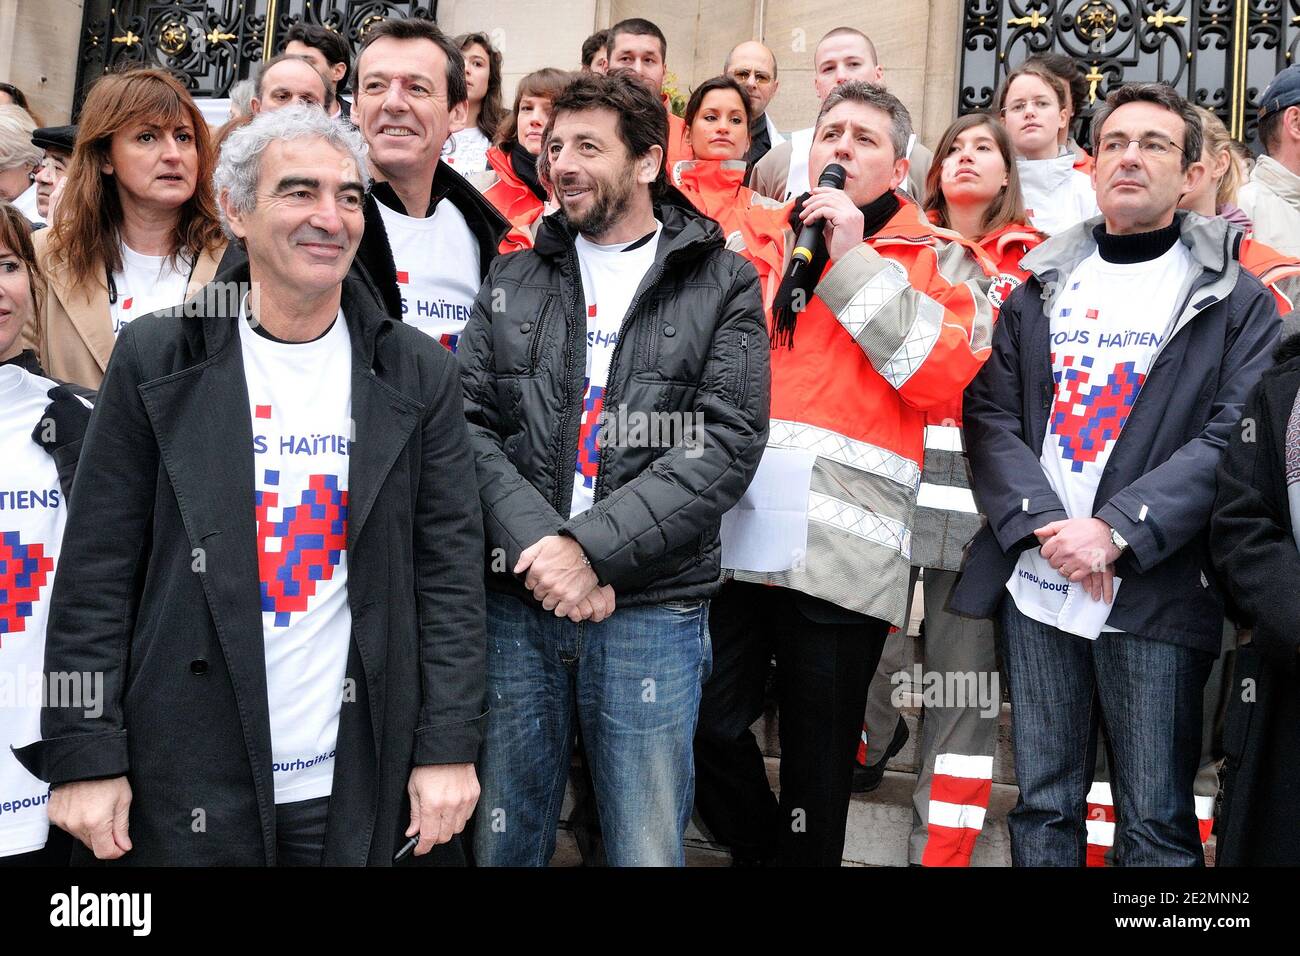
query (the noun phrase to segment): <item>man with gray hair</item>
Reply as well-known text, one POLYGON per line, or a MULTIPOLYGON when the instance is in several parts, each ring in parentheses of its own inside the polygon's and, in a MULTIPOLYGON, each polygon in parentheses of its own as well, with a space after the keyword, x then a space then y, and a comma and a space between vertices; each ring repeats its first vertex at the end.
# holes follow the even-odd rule
POLYGON ((238 120, 252 115, 251 102, 258 89, 253 77, 238 81, 230 87, 230 102, 228 116, 228 121, 238 120))
POLYGON ((360 132, 314 107, 289 107, 258 116, 227 139, 213 177, 224 228, 247 250, 247 261, 227 269, 180 309, 139 319, 125 330, 108 368, 81 457, 90 478, 76 489, 62 556, 71 570, 54 581, 45 664, 52 673, 102 673, 105 699, 97 715, 52 699, 42 714, 42 739, 18 753, 28 770, 54 785, 49 817, 102 859, 142 865, 390 865, 397 859, 462 860, 456 839, 478 799, 475 771, 484 714, 483 534, 474 473, 455 358, 420 333, 388 316, 366 275, 349 270, 363 230, 366 156, 360 132))

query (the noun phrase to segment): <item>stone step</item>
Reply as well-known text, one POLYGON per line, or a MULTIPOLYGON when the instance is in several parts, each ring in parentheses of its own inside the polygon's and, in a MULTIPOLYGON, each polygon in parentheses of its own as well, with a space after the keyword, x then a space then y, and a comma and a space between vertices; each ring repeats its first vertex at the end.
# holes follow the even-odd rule
MULTIPOLYGON (((888 771, 880 787, 873 793, 853 796, 849 809, 843 866, 906 866, 908 862, 908 845, 913 823, 912 794, 915 783, 915 775, 888 771)), ((1005 815, 1015 806, 1016 790, 1011 786, 994 784, 985 823, 972 857, 972 866, 1010 866, 1010 847, 1005 815)), ((730 856, 725 848, 714 843, 696 816, 688 826, 684 840, 687 866, 730 866, 730 856)), ((573 805, 571 788, 564 803, 553 866, 581 866, 581 858, 570 820, 573 805)), ((769 757, 765 761, 770 784, 778 790, 778 760, 769 757)))
MULTIPOLYGON (((908 703, 899 713, 909 728, 909 737, 901 751, 890 760, 887 769, 891 771, 914 774, 919 773, 919 759, 924 721, 924 708, 920 706, 917 695, 912 695, 908 703)), ((993 776, 994 783, 1015 786, 1015 777, 1009 703, 1004 702, 999 720, 998 741, 994 759, 993 776)), ((779 714, 775 706, 770 706, 751 728, 765 757, 780 758, 779 725, 779 714)))

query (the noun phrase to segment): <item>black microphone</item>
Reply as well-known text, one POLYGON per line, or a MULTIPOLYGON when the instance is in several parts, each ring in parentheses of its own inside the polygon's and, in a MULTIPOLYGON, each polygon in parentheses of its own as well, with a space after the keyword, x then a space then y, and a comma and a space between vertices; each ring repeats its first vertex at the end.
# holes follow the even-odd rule
MULTIPOLYGON (((825 223, 823 219, 810 223, 804 223, 799 232, 786 275, 789 279, 797 279, 804 269, 808 267, 824 240, 823 229, 825 223)), ((817 183, 818 187, 842 189, 845 183, 846 173, 842 165, 832 162, 824 168, 817 183)))

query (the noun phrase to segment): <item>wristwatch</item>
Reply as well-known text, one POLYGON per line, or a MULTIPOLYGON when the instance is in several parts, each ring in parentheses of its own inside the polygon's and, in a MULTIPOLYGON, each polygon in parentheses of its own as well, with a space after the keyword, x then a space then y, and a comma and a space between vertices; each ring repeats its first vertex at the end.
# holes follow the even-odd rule
POLYGON ((1110 538, 1115 547, 1122 553, 1129 547, 1128 543, 1120 534, 1116 529, 1110 528, 1110 538))

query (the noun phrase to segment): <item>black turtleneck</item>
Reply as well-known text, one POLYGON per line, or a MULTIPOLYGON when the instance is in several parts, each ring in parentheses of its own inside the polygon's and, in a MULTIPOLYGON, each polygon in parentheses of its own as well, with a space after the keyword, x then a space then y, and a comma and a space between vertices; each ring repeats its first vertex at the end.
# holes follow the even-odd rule
POLYGON ((1180 239, 1182 214, 1176 214, 1170 225, 1153 231, 1121 235, 1113 235, 1106 232, 1104 223, 1094 227, 1093 235, 1098 245, 1098 252, 1102 259, 1110 263, 1129 264, 1154 260, 1165 253, 1180 239))

